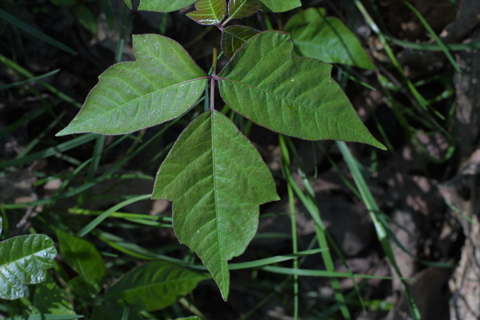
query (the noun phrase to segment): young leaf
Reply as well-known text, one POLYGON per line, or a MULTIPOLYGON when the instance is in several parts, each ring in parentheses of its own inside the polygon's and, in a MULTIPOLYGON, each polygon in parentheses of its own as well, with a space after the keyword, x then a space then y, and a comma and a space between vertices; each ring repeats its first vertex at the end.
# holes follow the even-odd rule
POLYGON ((50 275, 46 272, 46 281, 42 283, 36 285, 34 293, 34 307, 37 311, 34 313, 47 314, 54 314, 71 315, 75 315, 73 307, 66 297, 65 293, 60 289, 50 275))
POLYGON ((248 27, 242 26, 231 26, 224 29, 222 33, 221 45, 224 53, 227 57, 231 58, 234 54, 246 41, 254 36, 261 31, 248 27))
POLYGON ((238 19, 247 17, 255 13, 261 9, 261 3, 256 0, 230 0, 228 10, 230 19, 238 19))
POLYGON ((18 299, 24 296, 24 285, 41 283, 45 278, 45 274, 44 270, 53 267, 53 260, 57 253, 52 239, 45 235, 27 235, 11 238, 0 242, 0 298, 9 300, 18 299))
POLYGON ((189 13, 186 15, 200 24, 205 25, 214 25, 220 23, 223 19, 225 15, 226 11, 226 0, 199 0, 195 5, 197 10, 189 13))
POLYGON ((101 290, 106 274, 106 269, 102 257, 93 244, 83 239, 74 236, 56 229, 61 255, 67 263, 71 266, 73 270, 79 274, 79 277, 72 279, 73 286, 85 296, 92 297, 101 290))
POLYGON ((283 12, 291 10, 302 5, 300 0, 260 0, 267 8, 274 12, 283 12))
MULTIPOLYGON (((192 4, 198 0, 140 0, 139 10, 153 11, 160 12, 170 12, 179 10, 188 6, 192 4)), ((132 7, 131 0, 125 0, 130 9, 132 7)))
POLYGON ((285 31, 291 33, 296 48, 301 55, 316 58, 329 63, 338 63, 350 65, 367 69, 374 69, 375 67, 370 60, 365 52, 356 36, 345 26, 341 20, 331 17, 325 17, 325 10, 320 8, 312 8, 301 12, 290 19, 285 27, 285 31))
POLYGON ((207 274, 201 274, 173 264, 165 262, 151 262, 136 268, 129 272, 114 284, 104 296, 105 299, 111 299, 120 300, 121 303, 126 303, 130 306, 137 306, 142 308, 147 311, 152 311, 162 309, 174 303, 181 297, 192 291, 200 281, 210 278, 207 274))
POLYGON ((206 80, 204 72, 197 66, 180 44, 168 38, 158 35, 148 34, 133 36, 133 48, 138 61, 119 63, 106 70, 99 78, 99 83, 92 89, 79 113, 68 126, 57 134, 58 136, 76 133, 91 132, 105 134, 124 134, 162 123, 180 116, 190 108, 198 99, 205 89, 206 80))
POLYGON ((180 243, 186 244, 196 252, 220 288, 223 298, 227 301, 229 290, 229 274, 227 261, 243 253, 256 231, 258 224, 259 205, 271 201, 278 200, 274 181, 268 169, 255 148, 230 120, 220 113, 216 111, 204 113, 191 123, 180 136, 158 171, 152 198, 157 199, 167 199, 174 202, 173 211, 173 226, 180 243))
POLYGON ((350 141, 366 143, 383 149, 385 147, 373 137, 362 123, 346 96, 338 85, 330 76, 332 66, 318 60, 310 58, 292 58, 293 43, 289 34, 276 31, 266 31, 252 38, 240 49, 217 77, 221 94, 224 100, 232 109, 260 125, 284 134, 308 140, 318 140, 329 139, 350 141))

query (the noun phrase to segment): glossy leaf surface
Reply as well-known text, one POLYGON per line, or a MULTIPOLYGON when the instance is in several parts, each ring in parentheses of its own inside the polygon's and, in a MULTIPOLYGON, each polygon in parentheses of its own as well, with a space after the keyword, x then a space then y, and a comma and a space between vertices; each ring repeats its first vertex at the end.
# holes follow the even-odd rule
POLYGON ((228 58, 232 57, 237 50, 248 40, 259 33, 260 31, 249 27, 241 26, 231 26, 224 29, 222 35, 221 43, 222 49, 224 53, 228 58))
POLYGON ((57 253, 52 239, 45 235, 27 235, 11 238, 0 242, 0 298, 12 300, 21 298, 25 295, 24 286, 30 284, 37 284, 41 282, 45 279, 45 274, 44 270, 53 267, 53 260, 57 253))
POLYGON ((226 0, 200 0, 195 4, 196 10, 187 14, 188 17, 201 24, 206 25, 212 25, 217 24, 221 22, 225 16, 226 10, 226 0))
MULTIPOLYGON (((140 0, 139 10, 151 11, 162 12, 170 12, 179 10, 188 6, 196 2, 198 0, 140 0)), ((132 8, 131 0, 125 0, 128 6, 132 8)))
POLYGON ((123 62, 115 65, 106 70, 99 78, 99 82, 89 94, 80 112, 67 127, 56 135, 63 135, 78 133, 91 132, 105 134, 122 134, 132 132, 168 121, 181 115, 189 109, 198 99, 203 92, 206 84, 205 74, 195 63, 184 49, 176 42, 160 35, 148 34, 133 36, 133 46, 137 61, 133 62, 123 62))
POLYGON ((346 27, 340 19, 329 17, 325 17, 325 9, 310 8, 292 17, 285 27, 285 31, 291 33, 296 49, 301 55, 316 58, 329 63, 338 63, 350 65, 367 69, 374 69, 375 67, 370 60, 365 52, 356 36, 346 27))
POLYGON ((162 309, 176 302, 181 297, 187 294, 195 288, 200 281, 211 278, 206 274, 201 274, 173 264, 165 262, 151 262, 136 268, 129 272, 122 278, 112 285, 108 292, 104 295, 105 299, 119 299, 127 303, 128 305, 141 307, 147 311, 152 311, 162 309))
POLYGON ((300 0, 260 0, 267 8, 274 12, 283 12, 288 11, 301 6, 302 5, 300 0))
POLYGON ((292 58, 293 43, 289 34, 275 31, 266 31, 252 38, 238 51, 218 76, 219 86, 222 97, 232 109, 260 125, 284 134, 308 140, 318 140, 331 139, 366 143, 384 149, 383 145, 372 136, 361 121, 346 96, 338 85, 330 76, 332 66, 318 60, 310 58, 292 58))
POLYGON ((255 148, 230 120, 217 111, 204 113, 191 123, 180 136, 160 168, 156 180, 152 198, 173 200, 173 226, 180 243, 186 244, 196 252, 220 288, 223 298, 227 300, 229 289, 229 274, 227 261, 236 256, 242 254, 253 237, 258 226, 259 205, 271 201, 278 200, 274 181, 268 169, 255 148))
POLYGON ((230 18, 234 19, 238 19, 247 17, 254 14, 255 13, 261 9, 261 4, 259 1, 255 0, 230 0, 228 9, 229 15, 230 18))
POLYGON ((102 289, 106 274, 104 262, 100 254, 93 244, 85 240, 64 232, 56 230, 61 254, 65 261, 71 266, 73 270, 79 274, 79 277, 72 279, 73 287, 82 294, 91 298, 102 289))

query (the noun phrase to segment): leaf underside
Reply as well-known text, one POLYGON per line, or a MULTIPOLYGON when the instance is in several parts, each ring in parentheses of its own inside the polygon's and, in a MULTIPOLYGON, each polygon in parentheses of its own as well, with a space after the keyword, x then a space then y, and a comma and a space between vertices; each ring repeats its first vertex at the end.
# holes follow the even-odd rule
POLYGON ((274 12, 283 12, 288 11, 301 6, 302 5, 300 0, 260 0, 267 8, 274 12))
MULTIPOLYGON (((138 9, 140 10, 160 12, 170 12, 179 10, 188 6, 196 2, 198 0, 160 0, 162 1, 156 0, 140 0, 140 4, 138 9)), ((129 6, 131 9, 131 2, 129 6)), ((132 0, 128 0, 129 3, 132 0)))
POLYGON ((180 297, 184 296, 193 290, 201 280, 209 279, 208 274, 201 274, 173 264, 165 262, 150 262, 133 269, 115 283, 104 296, 107 299, 115 299, 130 306, 136 306, 141 307, 147 311, 160 310, 176 302, 180 297))
POLYGON ((226 10, 226 0, 200 0, 195 4, 196 10, 187 14, 188 18, 189 17, 198 23, 204 25, 213 25, 218 24, 222 21, 225 16, 226 10))
POLYGON ((53 267, 53 260, 57 253, 52 239, 45 235, 26 235, 12 238, 0 242, 0 298, 12 300, 21 298, 25 295, 24 286, 30 284, 36 284, 42 282, 45 278, 44 270, 53 267))
POLYGON ((234 19, 238 19, 247 17, 254 14, 255 13, 261 9, 261 4, 259 1, 255 0, 230 0, 228 8, 228 10, 230 18, 234 19))
POLYGON ((375 67, 369 59, 357 37, 346 27, 340 19, 329 17, 325 17, 325 9, 310 8, 292 17, 285 27, 285 31, 291 33, 296 49, 301 55, 316 58, 329 63, 338 63, 345 64, 367 69, 374 69, 375 67))
POLYGON ((133 35, 133 46, 137 61, 133 62, 123 62, 112 66, 99 76, 99 83, 92 89, 79 113, 66 128, 59 132, 57 136, 75 133, 91 132, 103 134, 125 134, 159 124, 178 117, 187 111, 198 99, 204 90, 206 82, 205 73, 199 68, 180 44, 168 38, 153 34, 133 35))
POLYGON ((251 38, 259 33, 260 31, 249 27, 241 26, 231 26, 224 29, 222 33, 221 45, 224 53, 227 57, 231 58, 238 49, 247 41, 251 38))
POLYGON ((262 126, 283 134, 308 140, 321 140, 330 139, 366 143, 379 148, 386 148, 374 138, 362 123, 348 99, 336 82, 330 76, 332 66, 319 60, 308 58, 292 58, 293 43, 289 34, 276 31, 266 31, 252 38, 240 49, 217 77, 221 94, 224 100, 232 109, 262 126))
POLYGON ((227 300, 229 289, 229 274, 227 261, 243 253, 256 231, 258 224, 259 205, 271 201, 278 200, 274 181, 268 169, 255 148, 230 120, 220 113, 216 111, 204 113, 192 122, 180 136, 158 171, 152 198, 157 199, 166 199, 174 202, 173 209, 173 226, 180 243, 186 244, 197 253, 219 287, 223 298, 227 300))

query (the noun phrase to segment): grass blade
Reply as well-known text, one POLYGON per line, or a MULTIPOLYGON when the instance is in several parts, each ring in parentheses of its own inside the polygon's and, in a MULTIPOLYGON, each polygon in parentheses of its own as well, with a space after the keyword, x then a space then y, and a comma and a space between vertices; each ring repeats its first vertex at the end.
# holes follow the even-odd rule
POLYGON ((21 29, 30 34, 49 44, 67 52, 77 55, 77 52, 67 46, 56 40, 43 33, 32 27, 1 9, 0 10, 0 19, 3 19, 10 23, 14 26, 21 29))

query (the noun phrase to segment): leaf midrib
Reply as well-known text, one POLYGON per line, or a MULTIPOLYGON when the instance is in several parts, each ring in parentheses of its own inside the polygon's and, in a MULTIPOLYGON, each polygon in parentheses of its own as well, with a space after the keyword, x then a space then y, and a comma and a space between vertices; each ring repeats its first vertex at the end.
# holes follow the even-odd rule
MULTIPOLYGON (((169 88, 173 88, 176 86, 182 85, 191 82, 198 81, 203 79, 207 79, 210 77, 208 76, 205 76, 201 77, 184 81, 165 87, 159 89, 140 96, 133 99, 125 102, 121 104, 117 104, 117 107, 121 107, 140 99, 156 94, 164 90, 171 89, 169 88)), ((113 110, 111 109, 106 112, 113 110)), ((104 96, 107 97, 109 96, 104 96)))

